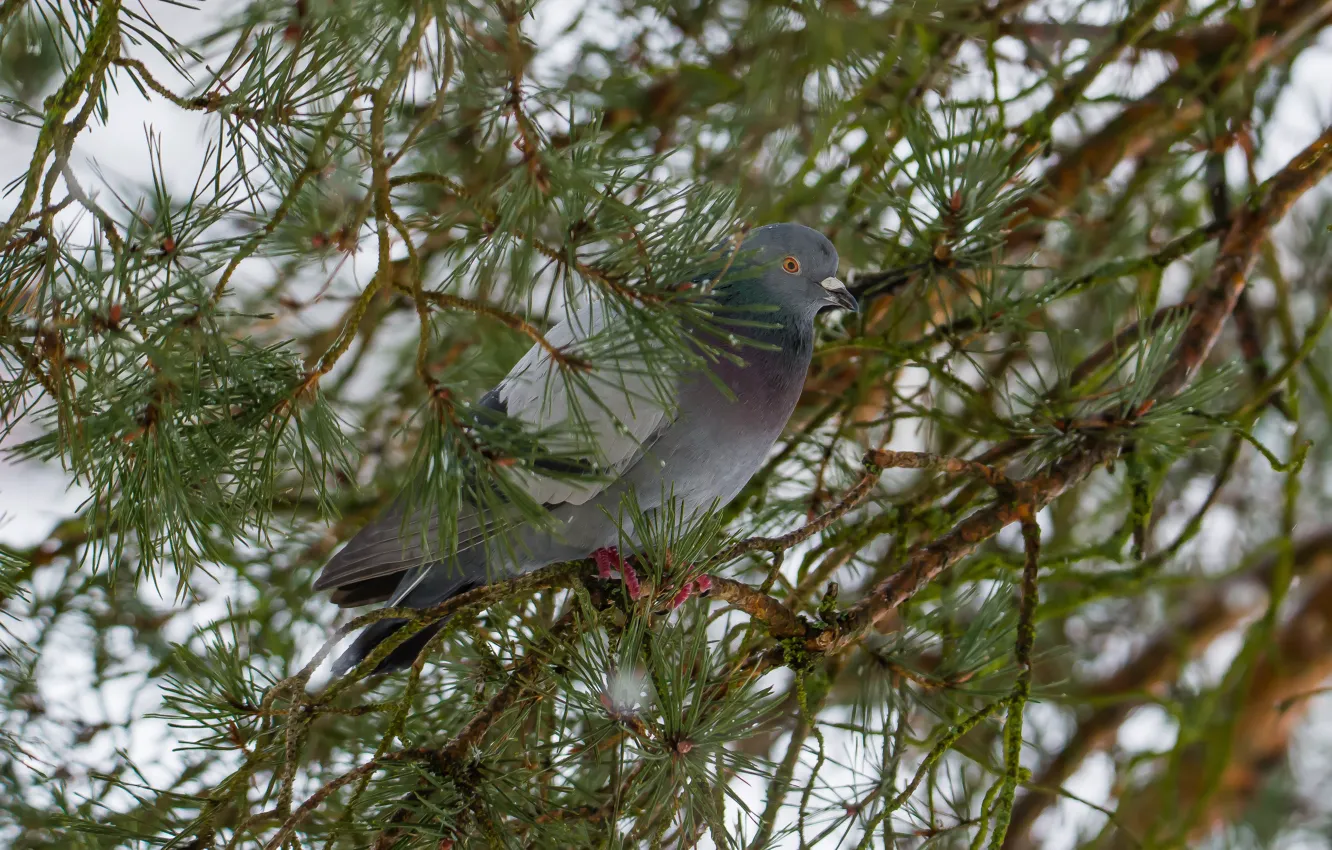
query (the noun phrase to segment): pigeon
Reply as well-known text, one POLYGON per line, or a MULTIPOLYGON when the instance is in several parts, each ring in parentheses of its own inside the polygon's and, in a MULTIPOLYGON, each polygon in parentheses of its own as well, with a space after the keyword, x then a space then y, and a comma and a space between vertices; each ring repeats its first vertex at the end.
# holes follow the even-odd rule
MULTIPOLYGON (((617 510, 630 492, 645 515, 674 500, 677 516, 693 516, 729 503, 761 467, 795 409, 811 361, 816 315, 830 309, 858 310, 856 299, 837 277, 838 255, 832 243, 818 231, 791 222, 752 229, 714 281, 702 276, 722 320, 742 327, 739 333, 713 333, 707 342, 724 353, 708 366, 678 370, 661 393, 657 368, 633 368, 643 350, 588 360, 589 379, 576 384, 558 379, 559 366, 544 345, 534 345, 499 384, 477 401, 476 409, 515 420, 541 433, 575 419, 584 436, 584 468, 595 470, 596 476, 542 474, 528 467, 515 475, 524 493, 546 509, 545 522, 497 519, 494 510, 467 505, 457 518, 456 545, 437 555, 431 545, 440 521, 396 506, 358 532, 326 565, 314 584, 315 590, 333 589, 332 601, 344 608, 380 602, 417 609, 430 607, 500 576, 522 574, 557 562, 594 557, 603 577, 618 568, 631 596, 637 596, 636 575, 614 548, 621 540, 631 548, 635 535, 616 521, 617 510)), ((548 345, 564 354, 578 357, 619 315, 603 300, 577 307, 545 336, 548 345)), ((367 626, 333 665, 334 676, 350 670, 407 621, 387 618, 367 626)), ((442 621, 425 628, 397 646, 373 671, 375 675, 409 668, 442 621)))

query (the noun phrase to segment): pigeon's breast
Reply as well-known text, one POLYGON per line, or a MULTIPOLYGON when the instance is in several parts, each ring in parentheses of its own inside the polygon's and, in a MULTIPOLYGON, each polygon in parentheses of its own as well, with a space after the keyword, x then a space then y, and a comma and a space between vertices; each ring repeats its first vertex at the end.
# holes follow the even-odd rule
POLYGON ((735 497, 766 460, 775 440, 780 436, 799 398, 808 362, 792 362, 783 352, 758 352, 742 365, 726 362, 714 366, 712 375, 691 376, 682 382, 678 417, 672 428, 646 453, 641 471, 643 480, 634 482, 637 487, 652 486, 647 476, 655 476, 690 509, 705 509, 715 501, 724 504, 735 497))
POLYGON ((752 433, 770 433, 769 443, 776 439, 789 419, 799 398, 808 369, 808 358, 792 357, 789 352, 750 349, 744 353, 745 360, 741 365, 728 360, 714 365, 711 378, 700 379, 705 386, 699 388, 700 395, 713 397, 707 401, 714 406, 720 424, 741 425, 752 433), (723 392, 716 384, 718 379, 730 392, 723 392))

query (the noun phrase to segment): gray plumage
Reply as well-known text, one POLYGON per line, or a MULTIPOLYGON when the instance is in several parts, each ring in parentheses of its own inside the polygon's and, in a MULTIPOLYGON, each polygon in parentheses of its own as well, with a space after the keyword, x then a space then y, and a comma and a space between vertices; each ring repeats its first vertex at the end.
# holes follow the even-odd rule
MULTIPOLYGON (((478 405, 539 430, 573 422, 595 447, 572 442, 548 447, 562 458, 582 452, 594 476, 543 475, 530 469, 515 474, 525 493, 548 510, 553 521, 544 528, 467 508, 458 518, 457 554, 440 558, 426 548, 436 537, 437 520, 392 509, 364 528, 328 562, 315 584, 316 589, 334 588, 333 601, 345 607, 381 602, 416 608, 430 607, 499 575, 524 573, 558 561, 589 557, 595 550, 616 545, 621 532, 614 519, 625 493, 632 490, 641 509, 651 513, 669 492, 685 516, 731 501, 759 469, 796 406, 811 359, 816 315, 826 308, 856 309, 855 300, 836 277, 838 258, 833 245, 819 232, 797 224, 777 224, 754 229, 712 293, 727 319, 756 321, 773 327, 745 327, 737 336, 710 340, 742 359, 722 358, 707 373, 695 371, 664 379, 647 348, 608 351, 595 345, 618 315, 602 301, 580 307, 547 334, 548 343, 573 356, 587 354, 592 366, 583 382, 562 381, 547 351, 535 345, 478 405)), ((334 665, 335 674, 349 670, 404 622, 385 619, 366 628, 334 665)), ((408 667, 439 623, 399 645, 377 669, 381 672, 408 667)))

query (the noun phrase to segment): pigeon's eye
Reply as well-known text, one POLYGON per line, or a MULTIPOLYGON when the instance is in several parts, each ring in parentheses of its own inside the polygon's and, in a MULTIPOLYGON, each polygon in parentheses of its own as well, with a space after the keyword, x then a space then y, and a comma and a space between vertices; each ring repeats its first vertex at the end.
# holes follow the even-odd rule
POLYGON ((782 267, 786 272, 793 274, 798 273, 801 267, 799 262, 794 256, 788 256, 783 260, 782 267))

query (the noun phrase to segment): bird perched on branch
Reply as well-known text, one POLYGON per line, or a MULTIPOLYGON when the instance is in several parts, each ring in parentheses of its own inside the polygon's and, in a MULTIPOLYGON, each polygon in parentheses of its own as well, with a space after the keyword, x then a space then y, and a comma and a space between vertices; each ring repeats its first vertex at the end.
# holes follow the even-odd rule
MULTIPOLYGON (((745 324, 741 335, 713 334, 712 343, 732 356, 719 358, 711 367, 672 376, 666 393, 655 392, 651 351, 598 361, 579 352, 617 319, 613 309, 600 301, 576 310, 528 352, 477 407, 541 431, 576 419, 590 439, 584 465, 598 474, 582 478, 521 471, 522 490, 549 513, 547 523, 511 522, 506 544, 496 543, 494 512, 478 506, 465 509, 457 519, 457 544, 447 555, 436 554, 422 528, 439 521, 393 509, 364 528, 330 560, 315 583, 315 589, 334 588, 333 600, 344 608, 388 600, 391 605, 425 609, 496 577, 523 573, 557 562, 594 556, 604 577, 619 568, 632 596, 638 591, 633 572, 613 548, 622 534, 613 516, 630 490, 642 512, 658 509, 668 497, 685 516, 730 502, 761 467, 796 406, 811 359, 816 315, 829 308, 858 309, 855 299, 836 275, 839 256, 822 233, 790 222, 753 229, 721 272, 710 295, 729 319, 745 324), (589 379, 575 384, 555 378, 560 366, 552 350, 588 362, 589 379)), ((406 622, 388 618, 366 627, 333 666, 338 675, 356 665, 406 622)), ((408 667, 442 623, 434 623, 399 645, 381 662, 376 673, 408 667)))

